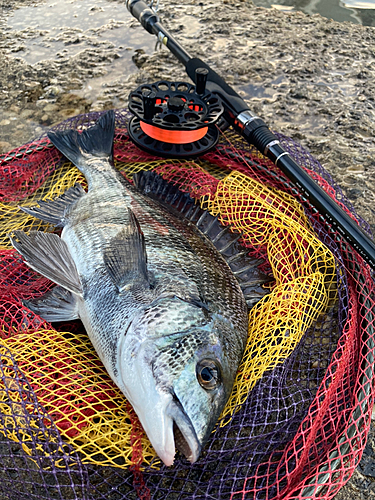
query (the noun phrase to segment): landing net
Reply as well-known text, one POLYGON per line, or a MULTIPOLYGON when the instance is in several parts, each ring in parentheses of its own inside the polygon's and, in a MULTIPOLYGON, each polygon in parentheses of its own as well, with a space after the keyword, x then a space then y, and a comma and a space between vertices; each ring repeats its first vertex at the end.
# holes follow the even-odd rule
MULTIPOLYGON (((0 457, 0 497, 12 499, 196 499, 331 499, 349 478, 360 459, 366 441, 373 403, 374 285, 369 268, 355 251, 342 242, 337 233, 300 194, 274 165, 231 133, 222 136, 215 150, 194 161, 162 159, 143 153, 132 144, 127 133, 128 112, 117 110, 114 151, 116 166, 129 180, 135 172, 152 169, 190 195, 205 208, 241 233, 244 250, 263 260, 262 271, 274 277, 267 295, 249 311, 249 340, 231 397, 200 459, 194 466, 178 455, 174 467, 165 467, 158 459, 129 403, 109 378, 79 321, 49 324, 22 305, 22 300, 41 296, 55 285, 27 267, 11 246, 7 235, 16 229, 54 232, 55 228, 24 213, 17 207, 35 205, 39 199, 54 199, 79 181, 86 188, 85 178, 43 137, 0 157, 0 457)), ((369 226, 359 218, 332 179, 309 153, 289 138, 279 135, 282 145, 309 174, 368 232, 369 226)), ((92 125, 100 115, 93 113, 67 120, 54 129, 80 128, 92 125)))

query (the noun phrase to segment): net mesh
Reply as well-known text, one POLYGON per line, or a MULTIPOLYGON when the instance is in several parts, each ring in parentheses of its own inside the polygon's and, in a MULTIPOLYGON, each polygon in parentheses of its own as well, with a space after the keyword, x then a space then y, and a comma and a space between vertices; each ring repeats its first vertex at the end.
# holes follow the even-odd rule
MULTIPOLYGON (((117 111, 114 150, 117 167, 129 180, 136 171, 153 169, 196 199, 206 209, 242 233, 241 243, 248 253, 264 259, 263 271, 275 276, 269 292, 249 313, 249 340, 230 399, 199 461, 193 466, 178 456, 173 467, 166 468, 157 458, 130 405, 109 378, 78 321, 51 325, 23 306, 22 300, 41 296, 55 285, 27 267, 9 243, 8 234, 15 229, 54 231, 52 226, 29 216, 17 207, 35 205, 38 200, 53 199, 78 181, 86 188, 84 176, 61 156, 44 137, 2 156, 0 166, 0 207, 1 213, 0 254, 0 494, 2 498, 143 499, 236 499, 332 498, 350 477, 361 456, 367 436, 373 402, 374 302, 372 274, 359 255, 340 240, 336 231, 300 195, 277 168, 230 132, 221 139, 215 150, 195 161, 165 160, 141 152, 129 140, 126 125, 128 118, 126 111, 117 111)), ((343 208, 368 231, 369 226, 358 218, 338 187, 314 158, 291 139, 278 135, 284 147, 343 208)), ((93 125, 99 113, 78 116, 55 127, 59 130, 93 125)))

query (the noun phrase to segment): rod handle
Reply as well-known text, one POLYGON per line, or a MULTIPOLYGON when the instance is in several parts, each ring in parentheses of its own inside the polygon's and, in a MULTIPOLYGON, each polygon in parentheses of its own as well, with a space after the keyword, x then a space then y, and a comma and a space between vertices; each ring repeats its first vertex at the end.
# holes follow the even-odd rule
POLYGON ((155 23, 159 23, 159 17, 149 7, 143 0, 127 0, 126 5, 129 11, 142 25, 150 34, 154 34, 153 27, 155 23))

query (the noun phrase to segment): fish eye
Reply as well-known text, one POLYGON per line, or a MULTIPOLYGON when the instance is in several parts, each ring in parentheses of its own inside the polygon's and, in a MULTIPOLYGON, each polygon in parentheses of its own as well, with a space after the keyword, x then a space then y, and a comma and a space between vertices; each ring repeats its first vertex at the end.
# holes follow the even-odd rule
POLYGON ((216 388, 220 384, 221 380, 221 376, 219 367, 215 361, 209 359, 205 359, 200 361, 197 365, 196 372, 198 381, 201 386, 206 390, 212 390, 216 388))

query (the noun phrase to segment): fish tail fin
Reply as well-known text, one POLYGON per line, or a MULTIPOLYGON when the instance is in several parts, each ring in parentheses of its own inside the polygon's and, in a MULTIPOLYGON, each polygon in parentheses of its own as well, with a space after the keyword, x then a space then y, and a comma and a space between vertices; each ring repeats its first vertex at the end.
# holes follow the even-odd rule
POLYGON ((84 165, 88 155, 96 157, 109 159, 110 162, 113 163, 113 143, 115 127, 115 114, 112 109, 100 117, 96 124, 80 133, 76 130, 56 131, 49 131, 48 137, 55 147, 74 164, 79 168, 84 165))

